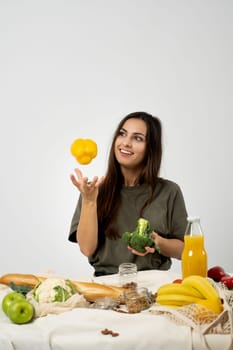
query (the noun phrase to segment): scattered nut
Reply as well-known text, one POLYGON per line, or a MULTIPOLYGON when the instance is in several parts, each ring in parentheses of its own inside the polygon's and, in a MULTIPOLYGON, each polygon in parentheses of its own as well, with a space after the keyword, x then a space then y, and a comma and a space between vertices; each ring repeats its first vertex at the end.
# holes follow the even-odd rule
POLYGON ((119 336, 119 333, 115 332, 113 332, 113 331, 106 328, 102 330, 101 333, 105 335, 108 335, 109 334, 113 337, 119 336))
POLYGON ((119 335, 119 333, 115 332, 113 332, 111 333, 112 337, 120 336, 119 335))
POLYGON ((127 283, 122 286, 124 289, 128 289, 135 290, 137 287, 137 283, 133 282, 128 282, 130 283, 127 283))

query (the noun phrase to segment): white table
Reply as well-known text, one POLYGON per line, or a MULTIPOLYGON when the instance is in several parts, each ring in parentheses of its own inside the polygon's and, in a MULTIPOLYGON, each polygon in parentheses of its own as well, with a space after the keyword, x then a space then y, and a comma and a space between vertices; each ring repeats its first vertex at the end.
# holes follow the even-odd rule
MULTIPOLYGON (((125 314, 110 310, 103 310, 88 308, 79 308, 57 315, 50 315, 36 319, 31 323, 24 325, 14 325, 0 309, 0 350, 88 350, 99 349, 103 350, 107 349, 114 350, 143 350, 148 349, 165 350, 169 349, 176 350, 199 350, 203 349, 220 350, 233 350, 229 347, 232 339, 232 335, 206 335, 205 340, 209 347, 203 347, 203 339, 198 332, 193 332, 190 327, 177 325, 168 318, 161 315, 152 315, 148 310, 135 314, 125 314), (103 335, 100 331, 107 328, 115 332, 119 333, 119 336, 103 335)), ((145 286, 154 293, 160 285, 169 282, 180 276, 171 272, 151 271, 143 271, 138 274, 138 284, 145 286)), ((118 280, 118 275, 95 278, 95 281, 107 284, 117 284, 118 280)), ((0 292, 0 302, 5 294, 10 290, 5 289, 0 292)))

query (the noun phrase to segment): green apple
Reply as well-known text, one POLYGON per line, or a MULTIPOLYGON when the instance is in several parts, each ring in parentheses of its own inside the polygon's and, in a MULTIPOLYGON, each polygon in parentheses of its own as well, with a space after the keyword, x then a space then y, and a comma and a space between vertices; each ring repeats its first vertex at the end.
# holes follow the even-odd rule
POLYGON ((20 299, 22 300, 17 300, 11 303, 8 308, 8 316, 12 322, 16 323, 17 324, 22 324, 27 323, 31 321, 34 315, 34 308, 32 304, 27 300, 25 299, 20 299))
POLYGON ((7 294, 6 294, 3 299, 2 302, 2 308, 4 312, 8 315, 8 309, 11 303, 18 300, 25 300, 25 296, 23 294, 15 292, 11 292, 7 294))

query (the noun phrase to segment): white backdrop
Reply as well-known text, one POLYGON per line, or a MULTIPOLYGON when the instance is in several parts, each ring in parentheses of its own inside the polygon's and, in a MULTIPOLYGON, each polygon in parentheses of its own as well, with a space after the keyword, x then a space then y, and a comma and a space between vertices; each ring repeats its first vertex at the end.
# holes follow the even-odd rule
MULTIPOLYGON (((78 278, 93 274, 86 258, 82 256, 77 245, 68 242, 67 237, 78 194, 70 182, 69 175, 78 164, 69 152, 70 144, 78 137, 95 139, 99 148, 98 157, 89 165, 79 167, 90 177, 104 174, 112 135, 120 119, 129 112, 144 110, 160 117, 164 128, 164 158, 161 175, 178 183, 183 191, 189 214, 200 216, 209 258, 209 265, 220 265, 229 271, 233 271, 232 261, 233 231, 232 219, 233 201, 232 181, 233 177, 232 143, 233 79, 233 4, 232 0, 98 0, 0 0, 0 157, 1 161, 0 184, 0 274, 11 272, 36 273, 50 270, 63 275, 78 278)), ((180 271, 180 262, 176 261, 171 269, 180 271)))

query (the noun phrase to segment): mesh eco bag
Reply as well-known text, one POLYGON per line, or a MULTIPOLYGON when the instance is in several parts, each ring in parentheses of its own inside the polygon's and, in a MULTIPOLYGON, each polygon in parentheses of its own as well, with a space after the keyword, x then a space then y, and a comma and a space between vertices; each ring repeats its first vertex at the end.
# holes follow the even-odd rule
POLYGON ((71 310, 75 308, 82 307, 87 307, 90 305, 89 304, 84 297, 84 296, 77 293, 73 295, 65 301, 63 302, 38 303, 34 298, 33 295, 33 291, 32 291, 27 294, 27 299, 33 304, 35 311, 35 317, 40 317, 45 316, 49 314, 59 314, 63 312, 71 310))
POLYGON ((232 350, 233 348, 233 291, 226 290, 226 288, 220 284, 215 286, 216 287, 223 302, 223 310, 221 314, 217 314, 212 311, 207 309, 200 305, 196 304, 192 304, 175 309, 163 306, 156 304, 152 307, 150 311, 152 314, 163 315, 167 317, 171 320, 178 325, 188 326, 195 331, 200 333, 202 337, 202 341, 205 349, 210 349, 206 341, 204 336, 207 334, 222 334, 229 335, 230 341, 229 345, 227 349, 232 350))

